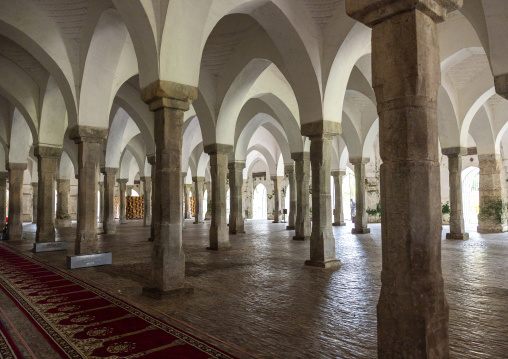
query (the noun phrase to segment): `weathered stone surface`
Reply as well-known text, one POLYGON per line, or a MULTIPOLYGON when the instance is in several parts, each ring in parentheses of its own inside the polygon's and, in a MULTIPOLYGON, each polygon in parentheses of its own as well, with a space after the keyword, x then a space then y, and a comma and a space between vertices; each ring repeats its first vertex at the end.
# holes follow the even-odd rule
POLYGON ((211 212, 212 192, 212 186, 211 182, 205 182, 205 184, 204 185, 207 192, 207 210, 205 216, 205 220, 211 220, 211 212))
POLYGON ((32 223, 37 223, 38 203, 38 182, 32 182, 31 187, 32 185, 32 223))
MULTIPOLYGON (((152 155, 147 155, 147 160, 151 167, 152 189, 151 201, 152 205, 151 210, 151 216, 150 237, 147 239, 150 241, 154 241, 155 235, 155 225, 153 220, 156 216, 156 210, 158 209, 158 205, 156 203, 157 199, 155 196, 156 173, 156 155, 154 154, 152 155)), ((183 184, 181 184, 180 188, 183 188, 183 184)), ((183 217, 182 220, 183 222, 183 217)))
POLYGON ((342 190, 343 178, 347 172, 344 171, 332 171, 331 173, 334 179, 335 194, 335 198, 334 219, 333 226, 345 226, 343 209, 342 190))
POLYGON ((297 190, 295 172, 295 168, 294 164, 290 165, 285 165, 285 173, 288 177, 289 186, 290 192, 290 205, 288 217, 288 226, 285 228, 288 230, 294 230, 295 226, 297 207, 297 190))
POLYGON ((245 167, 245 162, 231 162, 228 164, 229 174, 230 198, 229 232, 231 234, 238 234, 245 233, 244 226, 242 197, 243 191, 242 192, 243 182, 243 170, 245 167))
POLYGON ((153 178, 144 176, 139 178, 142 181, 143 185, 143 190, 144 194, 143 201, 144 211, 143 224, 146 228, 146 226, 151 226, 152 219, 152 215, 151 213, 152 209, 152 205, 151 201, 152 197, 152 179, 153 178))
POLYGON ((203 177, 192 177, 193 181, 195 185, 195 219, 194 223, 196 224, 205 222, 204 221, 203 208, 203 202, 204 182, 205 178, 203 177))
POLYGON ((6 224, 6 200, 7 178, 9 177, 9 173, 7 172, 0 172, 0 228, 3 230, 6 224))
POLYGON ((445 297, 441 266, 441 216, 440 173, 438 153, 437 93, 441 77, 438 39, 436 22, 444 19, 447 10, 456 10, 461 0, 407 0, 391 2, 376 0, 346 0, 347 14, 372 28, 372 70, 373 86, 378 104, 381 165, 382 245, 382 285, 378 307, 378 357, 383 358, 449 358, 448 325, 448 305, 445 297))
POLYGON ((292 153, 292 158, 295 162, 296 183, 297 197, 297 206, 295 226, 295 233, 294 240, 304 240, 310 238, 311 230, 309 200, 310 163, 310 154, 306 152, 300 153, 292 153))
POLYGON ((352 234, 365 234, 370 233, 370 229, 367 227, 366 196, 365 182, 366 178, 365 165, 370 160, 366 159, 360 159, 358 160, 350 160, 354 167, 355 176, 356 194, 356 205, 355 226, 352 230, 352 234))
POLYGON ((57 179, 57 198, 56 221, 56 227, 71 227, 72 223, 71 218, 69 211, 70 187, 70 179, 57 179))
POLYGON ((450 233, 445 234, 447 239, 464 240, 469 238, 469 234, 465 232, 462 201, 462 182, 461 178, 462 170, 462 155, 466 149, 459 149, 458 150, 450 149, 443 149, 442 152, 447 155, 448 159, 449 177, 450 201, 450 233))
POLYGON ((304 263, 308 266, 324 268, 337 267, 342 263, 336 259, 335 246, 335 240, 332 232, 331 197, 331 188, 330 177, 332 154, 332 136, 324 134, 319 136, 311 136, 310 157, 312 172, 312 202, 313 210, 312 217, 313 221, 310 242, 310 259, 304 263))
POLYGON ((228 153, 233 150, 232 146, 217 144, 205 146, 205 152, 210 155, 210 170, 212 182, 212 204, 211 209, 212 213, 212 217, 210 229, 210 244, 208 249, 215 250, 229 249, 230 247, 227 223, 227 212, 226 208, 227 190, 227 184, 226 184, 228 165, 228 153))
POLYGON ((499 233, 508 231, 504 190, 501 180, 502 179, 501 172, 502 167, 500 155, 489 154, 491 155, 478 155, 480 171, 480 181, 479 185, 480 199, 480 210, 478 216, 478 227, 477 229, 479 233, 499 233))
POLYGON ((119 183, 120 201, 120 224, 124 224, 127 223, 126 214, 126 184, 128 181, 128 179, 118 179, 117 182, 119 183))
POLYGON ((102 181, 100 182, 99 183, 99 222, 102 223, 104 222, 104 201, 105 203, 104 194, 104 182, 102 181))
POLYGON ((103 233, 109 234, 116 233, 116 226, 114 208, 114 195, 116 180, 116 175, 119 169, 115 168, 104 167, 100 169, 104 176, 104 188, 105 192, 104 197, 104 210, 103 233))
POLYGON ((27 167, 27 163, 7 163, 7 168, 9 172, 9 199, 8 235, 11 240, 21 240, 23 232, 22 223, 23 225, 22 216, 23 181, 23 174, 27 167))
POLYGON ((62 148, 47 147, 41 146, 36 146, 34 152, 38 159, 38 183, 37 220, 36 243, 55 242, 55 189, 56 171, 58 166, 58 162, 62 152, 62 148))
POLYGON ((185 219, 191 219, 190 197, 192 185, 190 184, 185 184, 185 208, 185 219))
POLYGON ((281 177, 277 176, 271 176, 271 178, 273 185, 273 189, 274 207, 273 214, 274 218, 273 223, 279 223, 280 219, 280 185, 281 177))

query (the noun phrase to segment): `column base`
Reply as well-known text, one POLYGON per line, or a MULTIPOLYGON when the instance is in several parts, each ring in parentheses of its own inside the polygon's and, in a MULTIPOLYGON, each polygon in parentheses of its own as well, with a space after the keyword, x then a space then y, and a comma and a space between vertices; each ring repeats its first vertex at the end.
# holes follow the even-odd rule
POLYGON ((191 287, 186 287, 180 288, 164 291, 157 288, 151 287, 144 287, 142 290, 142 294, 153 299, 160 300, 174 298, 179 296, 193 294, 195 289, 191 287))
POLYGON ((480 224, 477 228, 477 232, 481 234, 498 233, 508 232, 508 226, 499 224, 501 225, 491 226, 480 226, 480 224))
POLYGON ((72 225, 72 221, 69 219, 56 219, 55 225, 57 226, 55 227, 63 227, 63 228, 67 227, 71 227, 72 225))
POLYGON ((367 234, 371 232, 370 228, 362 228, 356 229, 358 228, 353 228, 351 232, 353 234, 367 234))
POLYGON ((97 266, 108 265, 112 264, 112 252, 106 252, 104 253, 100 253, 81 255, 67 256, 67 268, 70 269, 84 268, 97 266))
POLYGON ((230 246, 213 247, 206 247, 207 250, 214 251, 223 251, 230 250, 232 247, 229 245, 230 246))
POLYGON ((233 235, 240 234, 244 234, 247 232, 243 231, 230 230, 229 233, 229 234, 233 235))
POLYGON ((295 230, 295 226, 286 226, 286 230, 295 230))
POLYGON ((126 224, 127 222, 127 220, 122 220, 121 219, 120 224, 126 224))
POLYGON ((310 236, 304 236, 306 237, 298 236, 293 236, 293 240, 304 241, 310 239, 310 236))
POLYGON ((307 266, 325 269, 328 268, 333 268, 341 266, 341 261, 339 260, 332 260, 321 262, 323 261, 316 261, 309 260, 305 261, 305 266, 307 266))
POLYGON ((347 224, 344 222, 336 222, 331 225, 335 226, 344 226, 347 224))
POLYGON ((457 240, 465 240, 469 239, 469 234, 467 233, 447 233, 446 235, 446 239, 457 240))
POLYGON ((67 250, 68 246, 68 242, 62 241, 55 241, 53 242, 44 242, 34 243, 33 250, 34 253, 53 251, 58 251, 67 250))
POLYGON ((282 222, 276 221, 275 220, 271 223, 280 223, 282 222))
POLYGON ((205 222, 203 221, 199 221, 197 222, 193 222, 193 224, 201 224, 205 222))

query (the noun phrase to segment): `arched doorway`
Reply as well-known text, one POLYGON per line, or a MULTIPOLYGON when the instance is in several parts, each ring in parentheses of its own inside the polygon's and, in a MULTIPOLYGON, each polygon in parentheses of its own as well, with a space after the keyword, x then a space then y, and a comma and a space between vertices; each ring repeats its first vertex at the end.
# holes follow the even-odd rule
POLYGON ((255 188, 253 194, 252 209, 253 207, 253 219, 267 219, 267 192, 266 188, 263 184, 259 183, 255 188))
POLYGON ((352 199, 356 202, 356 198, 355 191, 356 190, 355 183, 355 177, 353 171, 346 167, 346 174, 343 180, 342 191, 344 219, 347 220, 351 220, 351 215, 350 200, 352 199))
POLYGON ((462 190, 463 212, 465 225, 478 224, 479 202, 479 172, 480 172, 478 167, 471 166, 462 171, 462 190))

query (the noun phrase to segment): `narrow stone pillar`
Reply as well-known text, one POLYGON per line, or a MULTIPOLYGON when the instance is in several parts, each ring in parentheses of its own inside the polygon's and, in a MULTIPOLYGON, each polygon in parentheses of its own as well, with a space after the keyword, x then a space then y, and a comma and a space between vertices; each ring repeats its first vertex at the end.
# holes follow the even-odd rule
POLYGON ((104 176, 104 187, 105 191, 104 196, 104 209, 103 232, 106 234, 112 234, 116 233, 116 226, 114 208, 114 196, 116 180, 117 168, 104 167, 100 169, 104 176))
POLYGON ((146 226, 151 226, 152 219, 151 210, 151 203, 152 181, 151 177, 141 177, 140 180, 142 181, 143 185, 143 190, 144 194, 143 199, 144 214, 143 219, 143 226, 148 227, 146 226))
POLYGON ((180 211, 182 212, 182 229, 186 228, 185 222, 186 214, 186 210, 189 206, 190 205, 186 204, 186 199, 188 198, 186 195, 187 189, 185 183, 185 179, 187 175, 187 173, 182 173, 181 180, 181 187, 183 190, 181 203, 182 203, 180 211))
POLYGON ((70 129, 69 136, 78 146, 78 194, 77 232, 75 244, 75 255, 99 253, 97 231, 97 198, 100 160, 103 153, 102 144, 107 135, 107 129, 103 128, 84 126, 77 125, 70 129))
POLYGON ((57 199, 56 222, 56 227, 71 227, 72 223, 70 214, 69 213, 70 184, 70 179, 57 179, 57 199))
POLYGON ((185 193, 184 191, 185 199, 185 219, 190 219, 191 217, 190 198, 191 185, 187 184, 185 184, 185 193))
POLYGON ((228 167, 228 153, 233 150, 232 145, 213 144, 205 146, 205 152, 210 155, 210 167, 212 183, 212 219, 210 229, 210 245, 207 249, 216 250, 221 250, 230 248, 229 236, 227 224, 227 210, 226 206, 227 194, 227 185, 226 183, 228 167))
POLYGON ((243 210, 243 204, 242 197, 243 193, 242 189, 243 185, 243 170, 245 167, 245 162, 241 161, 237 161, 228 163, 229 175, 230 197, 229 234, 240 234, 245 233, 244 227, 243 210))
POLYGON ((478 155, 480 172, 480 181, 479 185, 480 199, 480 210, 478 216, 478 227, 477 229, 479 233, 501 233, 508 230, 506 215, 506 205, 504 199, 504 191, 501 180, 502 177, 501 172, 502 167, 500 155, 494 154, 478 155))
POLYGON ((204 179, 206 178, 202 177, 193 177, 192 179, 195 185, 195 219, 194 224, 202 223, 204 222, 203 205, 204 179))
POLYGON ((104 221, 104 183, 105 182, 101 181, 99 183, 99 203, 100 201, 99 210, 99 223, 103 223, 104 221))
MULTIPOLYGON (((310 241, 310 259, 304 263, 308 266, 312 266, 322 268, 338 267, 342 263, 336 259, 335 244, 335 239, 332 230, 331 195, 331 183, 332 139, 334 135, 340 131, 339 124, 326 121, 323 121, 322 129, 317 130, 318 134, 311 133, 310 155, 312 174, 312 229, 310 241)), ((314 130, 314 129, 306 131, 306 125, 302 126, 302 131, 305 135, 314 130)))
POLYGON ((345 226, 344 218, 343 205, 342 192, 343 178, 347 172, 344 171, 333 171, 331 173, 334 179, 335 195, 334 221, 333 226, 345 226))
POLYGON ((368 228, 367 223, 366 193, 365 184, 366 177, 365 164, 368 163, 369 159, 361 159, 357 160, 351 160, 351 162, 354 166, 356 193, 356 206, 355 225, 351 232, 354 234, 365 234, 370 233, 370 228, 368 228))
POLYGON ((305 240, 310 238, 311 232, 310 210, 309 205, 309 192, 310 170, 310 154, 306 152, 299 153, 292 153, 292 158, 295 162, 296 187, 297 205, 295 228, 295 235, 292 240, 305 240))
POLYGON ((53 147, 43 146, 36 146, 34 153, 37 158, 37 162, 39 181, 39 186, 37 206, 37 230, 35 233, 35 239, 36 243, 55 242, 55 209, 56 171, 58 167, 58 160, 62 154, 62 149, 53 147))
POLYGON ((372 28, 372 70, 373 86, 378 104, 381 165, 382 243, 382 284, 378 307, 378 358, 449 358, 448 305, 445 297, 441 265, 441 209, 440 170, 438 148, 437 94, 441 78, 438 36, 436 23, 444 20, 447 12, 455 10, 461 5, 462 0, 421 0, 392 2, 375 0, 346 0, 346 8, 348 15, 372 28))
POLYGON ((464 148, 449 148, 445 149, 442 149, 442 153, 448 157, 449 179, 450 207, 450 233, 445 234, 447 239, 465 240, 469 238, 469 234, 465 232, 465 228, 463 215, 462 196, 462 182, 461 178, 462 168, 462 154, 467 150, 464 148))
POLYGON ((279 223, 280 219, 280 177, 276 176, 271 176, 271 179, 273 183, 274 213, 274 218, 273 223, 279 223))
POLYGON ((126 214, 126 184, 128 180, 129 179, 118 179, 117 182, 119 183, 120 201, 120 205, 119 203, 120 209, 120 224, 125 224, 127 223, 126 214))
MULTIPOLYGON (((156 154, 147 155, 147 160, 151 167, 151 176, 152 180, 151 185, 151 215, 150 236, 147 241, 154 241, 155 235, 155 224, 152 218, 157 218, 160 216, 156 212, 158 209, 158 199, 155 195, 156 185, 156 154)), ((182 184, 179 188, 183 188, 182 184)), ((180 203, 182 202, 180 199, 180 203)), ((183 215, 182 218, 183 221, 183 215)))
POLYGON ((8 235, 10 240, 21 240, 23 232, 22 208, 23 190, 23 174, 27 167, 27 163, 7 163, 7 168, 9 172, 9 197, 8 220, 8 235))
POLYGON ((207 192, 207 210, 205 216, 205 220, 211 220, 212 216, 211 215, 211 210, 212 194, 211 187, 212 189, 211 182, 206 182, 205 185, 207 192))
POLYGON ((295 178, 295 168, 294 164, 289 165, 287 163, 285 166, 285 173, 288 177, 290 194, 290 202, 288 218, 288 226, 285 228, 288 230, 294 230, 295 228, 296 215, 297 199, 296 176, 295 178))
POLYGON ((177 292, 188 292, 192 290, 184 288, 185 272, 185 257, 182 245, 182 170, 181 166, 182 156, 184 112, 188 110, 191 102, 197 97, 197 88, 185 85, 159 80, 142 89, 141 93, 143 101, 149 104, 150 111, 155 113, 154 133, 155 135, 156 153, 154 184, 153 205, 156 206, 152 212, 152 223, 154 227, 154 243, 151 262, 152 266, 152 277, 151 284, 143 289, 143 294, 159 299, 173 295, 177 292))
POLYGON ((37 217, 38 211, 38 183, 36 182, 32 182, 31 187, 32 185, 32 223, 36 225, 37 221, 38 215, 37 217))
POLYGON ((10 173, 6 172, 0 172, 0 229, 3 230, 6 224, 6 199, 7 179, 10 173))

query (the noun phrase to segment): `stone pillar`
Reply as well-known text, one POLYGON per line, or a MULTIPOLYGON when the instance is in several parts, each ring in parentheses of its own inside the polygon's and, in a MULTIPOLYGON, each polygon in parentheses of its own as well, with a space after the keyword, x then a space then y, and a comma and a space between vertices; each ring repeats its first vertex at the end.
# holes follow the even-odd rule
POLYGON ((297 205, 295 227, 295 235, 292 240, 305 240, 310 238, 311 232, 309 201, 310 162, 310 154, 306 152, 299 153, 292 153, 292 158, 295 162, 296 187, 297 205))
MULTIPOLYGON (((331 185, 330 180, 331 172, 332 150, 332 139, 336 132, 335 131, 339 132, 338 124, 323 120, 322 129, 316 130, 317 134, 312 133, 310 136, 311 143, 310 148, 310 155, 312 174, 312 229, 310 241, 310 259, 304 263, 307 265, 322 268, 338 267, 342 263, 336 259, 335 244, 335 239, 332 230, 331 195, 331 185)), ((307 134, 315 129, 307 130, 305 124, 302 128, 302 133, 307 134)))
MULTIPOLYGON (((158 214, 156 212, 158 209, 158 200, 155 196, 156 172, 156 155, 155 154, 151 155, 147 155, 147 160, 151 167, 151 179, 152 177, 151 186, 151 215, 150 236, 147 241, 154 241, 155 235, 155 224, 152 218, 158 218, 158 214)), ((183 222, 183 215, 182 220, 183 222)), ((182 186, 179 187, 182 188, 182 186)))
MULTIPOLYGON (((191 217, 190 198, 191 185, 187 184, 185 184, 185 193, 184 191, 185 199, 185 219, 190 219, 191 217)), ((186 178, 182 179, 185 180, 185 179, 186 178)))
POLYGON ((125 224, 127 223, 126 214, 126 184, 128 180, 129 179, 118 179, 117 182, 119 183, 120 201, 120 205, 119 203, 120 209, 120 224, 125 224))
POLYGON ((36 182, 32 182, 32 223, 35 224, 37 223, 38 203, 38 183, 36 182))
POLYGON ((0 172, 0 229, 3 230, 6 224, 6 195, 7 179, 10 173, 6 172, 0 172))
POLYGON ((9 192, 8 225, 8 235, 10 240, 21 240, 23 232, 22 222, 22 210, 23 188, 23 174, 27 167, 27 163, 7 163, 7 168, 9 172, 9 192))
POLYGON ((205 152, 210 155, 210 167, 212 182, 212 218, 210 230, 210 245, 207 249, 216 250, 226 249, 230 248, 228 228, 227 225, 227 211, 226 207, 227 191, 227 185, 226 183, 228 167, 228 153, 233 150, 232 146, 219 144, 205 145, 205 152))
POLYGON ((229 174, 230 196, 229 234, 240 234, 245 233, 244 227, 243 210, 243 204, 242 197, 243 193, 242 189, 243 185, 243 170, 245 167, 245 162, 238 161, 228 163, 229 174))
POLYGON ((506 215, 506 205, 504 201, 504 191, 501 180, 502 177, 501 172, 502 167, 500 155, 494 154, 485 154, 483 155, 478 155, 480 171, 480 181, 479 185, 480 199, 480 210, 478 216, 478 227, 477 229, 479 233, 500 233, 508 230, 506 215))
POLYGON ((103 167, 101 170, 104 176, 104 186, 105 190, 104 197, 104 209, 103 232, 106 234, 112 234, 116 233, 116 226, 114 208, 114 196, 116 180, 117 168, 103 167))
POLYGON ((366 177, 365 164, 368 163, 369 159, 362 159, 358 160, 350 160, 354 167, 356 194, 356 211, 354 227, 351 232, 354 234, 365 234, 370 233, 370 228, 368 228, 367 223, 366 193, 365 184, 366 177))
POLYGON ((70 184, 70 179, 57 179, 57 199, 56 222, 56 227, 71 227, 72 223, 71 218, 69 212, 70 184))
POLYGON ((446 13, 457 9, 462 1, 458 0, 423 0, 390 2, 375 0, 346 0, 346 8, 348 15, 372 28, 372 70, 373 86, 378 104, 381 171, 382 286, 378 306, 378 358, 449 358, 448 305, 445 297, 441 265, 441 211, 440 170, 438 148, 437 94, 441 78, 438 36, 436 23, 445 19, 446 13))
POLYGON ((84 126, 77 125, 70 129, 69 136, 78 146, 78 194, 77 232, 75 244, 75 255, 99 253, 97 231, 97 197, 99 173, 98 171, 101 157, 103 153, 102 144, 107 135, 107 129, 103 128, 84 126))
POLYGON ((152 219, 151 210, 152 208, 151 203, 152 181, 151 177, 141 177, 140 180, 142 181, 143 185, 143 190, 144 194, 143 201, 144 212, 143 221, 143 226, 148 227, 146 226, 151 226, 152 219))
POLYGON ((464 148, 448 148, 446 149, 442 149, 442 153, 448 157, 449 179, 450 205, 450 233, 445 234, 447 239, 451 239, 464 240, 469 238, 469 234, 465 232, 465 228, 463 215, 462 196, 462 181, 461 177, 462 169, 462 155, 466 149, 464 148))
POLYGON ((335 195, 334 221, 333 226, 345 226, 343 209, 342 188, 343 182, 343 178, 347 172, 344 171, 333 171, 331 173, 334 179, 335 195))
POLYGON ((205 220, 211 220, 212 216, 211 215, 212 212, 211 211, 212 193, 211 188, 211 182, 206 182, 205 185, 207 192, 207 211, 205 215, 205 220))
POLYGON ((182 156, 184 112, 188 110, 191 102, 197 97, 197 88, 185 85, 159 80, 141 90, 142 100, 149 104, 150 111, 155 113, 154 129, 156 150, 154 185, 152 220, 154 227, 154 243, 151 262, 152 266, 152 277, 151 284, 143 289, 143 294, 158 299, 173 295, 177 292, 190 290, 184 288, 185 272, 185 257, 182 245, 182 170, 181 166, 182 156))
POLYGON ((280 207, 281 209, 280 202, 280 177, 276 176, 271 176, 271 179, 273 183, 274 201, 274 218, 273 223, 279 223, 280 219, 280 207))
POLYGON ((297 201, 297 193, 295 173, 295 167, 293 164, 289 165, 285 164, 285 173, 288 177, 290 194, 290 202, 288 218, 288 226, 285 228, 288 230, 294 230, 295 228, 296 213, 297 201))
POLYGON ((182 212, 182 229, 186 228, 185 222, 186 214, 185 215, 186 210, 189 206, 190 205, 185 203, 188 198, 186 194, 187 190, 185 183, 185 179, 187 175, 187 173, 182 173, 181 180, 181 187, 183 190, 181 203, 182 203, 180 211, 182 212))
POLYGON ((194 224, 202 223, 204 222, 203 205, 204 181, 205 177, 193 177, 192 179, 195 185, 195 219, 194 224))
POLYGON ((99 223, 103 223, 104 221, 104 183, 105 182, 101 181, 99 183, 99 199, 100 203, 99 208, 99 223))

